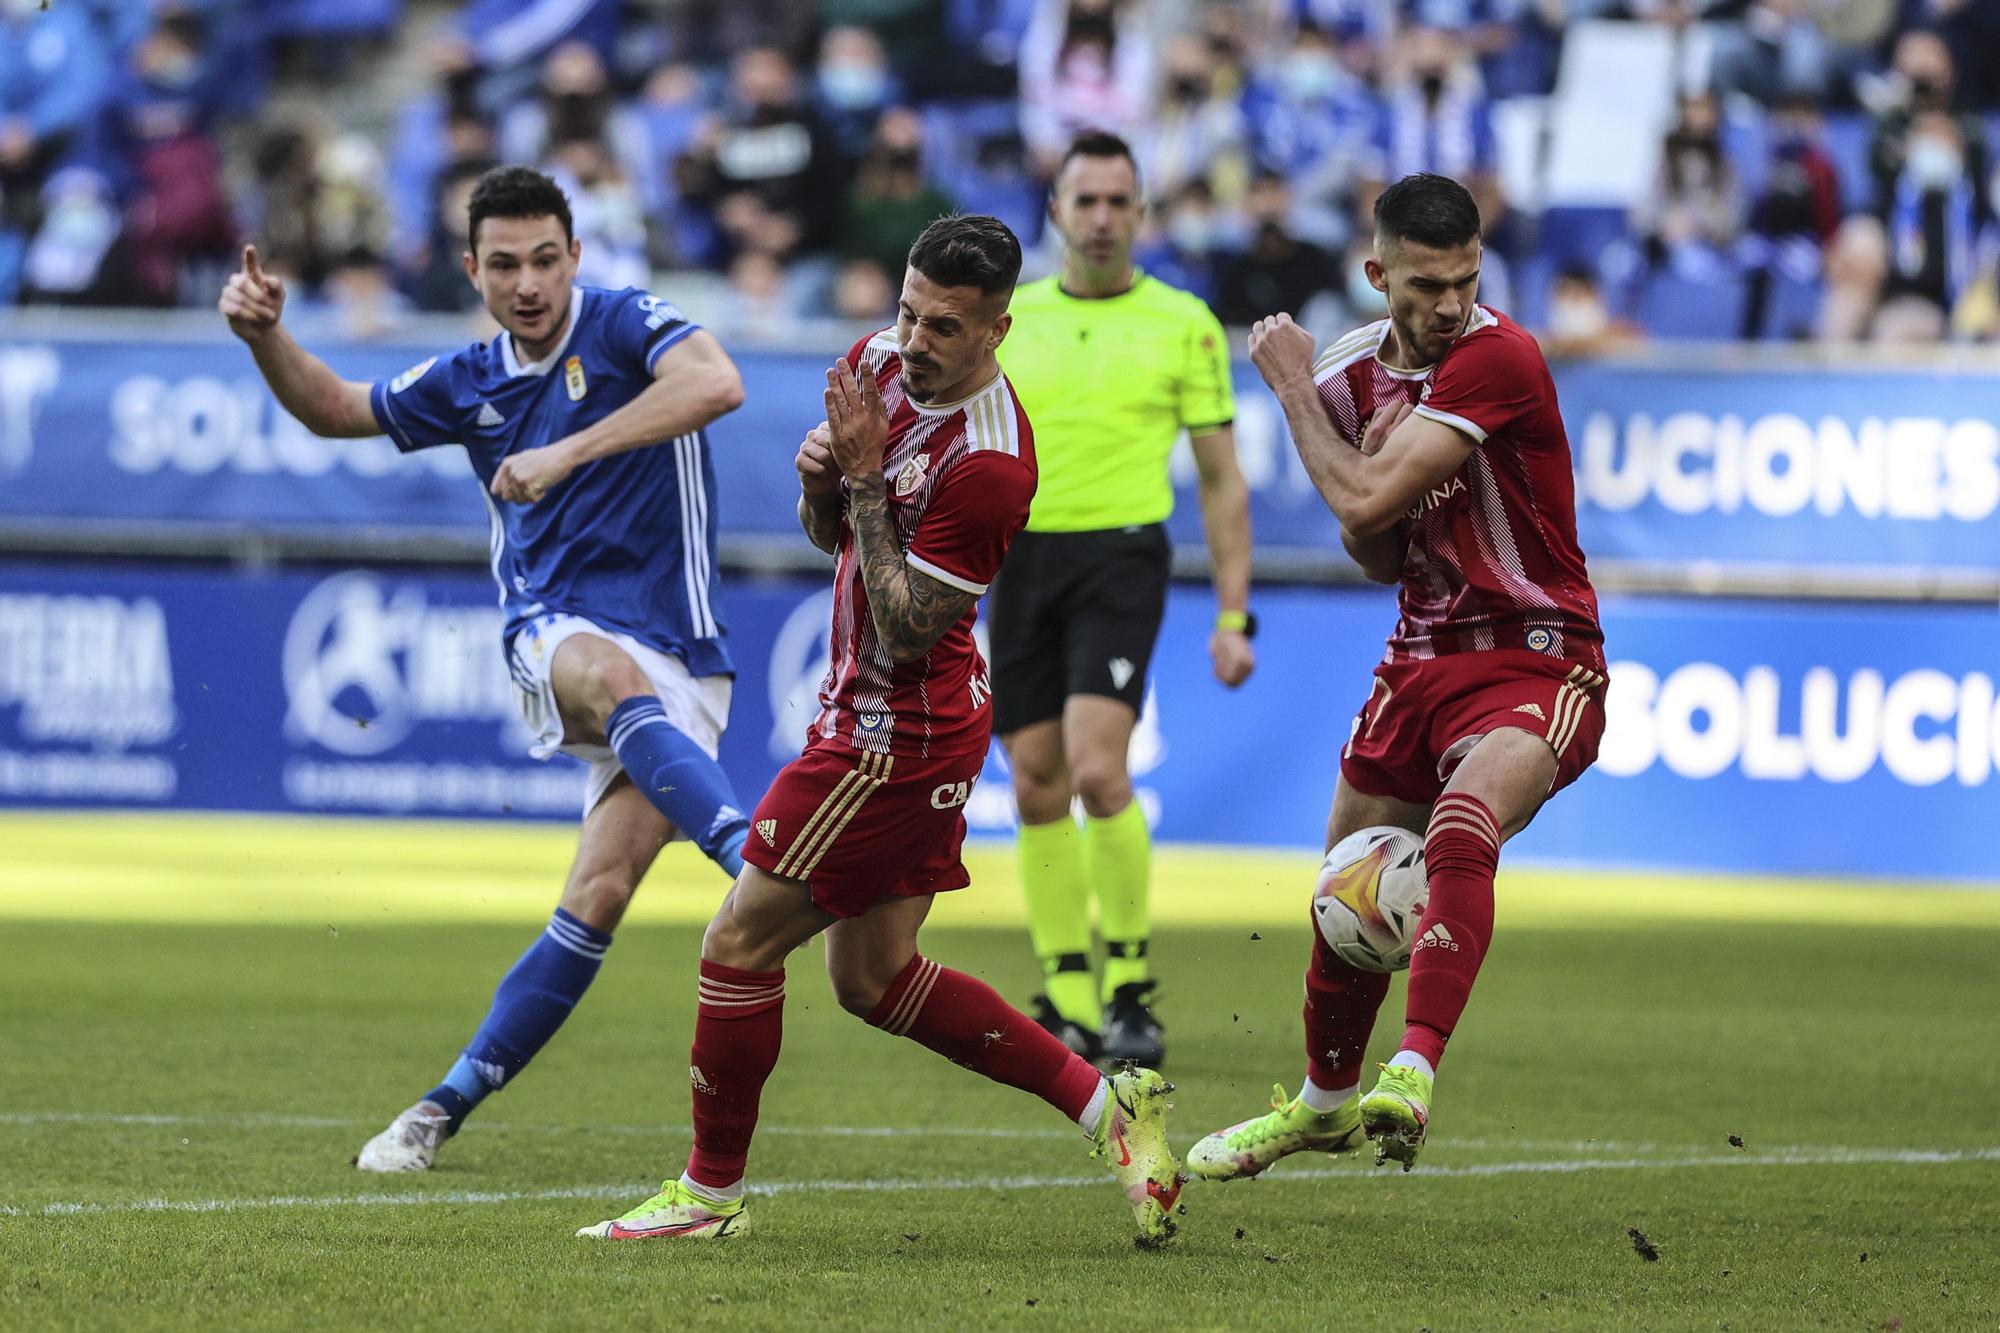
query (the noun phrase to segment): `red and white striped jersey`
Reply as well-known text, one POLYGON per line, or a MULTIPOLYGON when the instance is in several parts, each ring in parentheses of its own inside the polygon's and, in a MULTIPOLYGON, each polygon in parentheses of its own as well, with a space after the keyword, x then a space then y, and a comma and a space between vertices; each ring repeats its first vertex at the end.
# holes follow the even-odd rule
MULTIPOLYGON (((884 467, 892 519, 909 567, 965 592, 984 593, 1025 521, 1037 484, 1031 424, 1003 373, 961 402, 934 406, 918 405, 904 392, 896 331, 892 328, 858 342, 846 358, 856 372, 874 375, 891 418, 884 467)), ((821 711, 810 727, 812 739, 841 742, 857 751, 926 757, 985 751, 991 728, 989 673, 972 636, 977 611, 969 609, 920 661, 896 665, 877 636, 851 527, 844 520, 839 545, 829 671, 819 690, 821 711)))
POLYGON ((1391 334, 1388 319, 1370 324, 1333 343, 1314 366, 1320 399, 1343 437, 1358 446, 1372 414, 1398 396, 1413 403, 1415 412, 1457 428, 1477 445, 1459 471, 1419 500, 1408 513, 1410 536, 1399 591, 1400 620, 1389 640, 1385 661, 1410 660, 1499 648, 1525 648, 1604 671, 1603 641, 1595 595, 1577 537, 1572 459, 1550 372, 1535 339, 1507 317, 1476 305, 1466 330, 1435 365, 1416 371, 1393 370, 1378 359, 1391 334))

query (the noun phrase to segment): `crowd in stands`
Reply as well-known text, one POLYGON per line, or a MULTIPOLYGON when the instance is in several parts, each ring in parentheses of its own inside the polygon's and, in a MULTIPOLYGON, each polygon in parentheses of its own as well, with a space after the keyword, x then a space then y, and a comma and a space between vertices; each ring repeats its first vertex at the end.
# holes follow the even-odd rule
MULTIPOLYGON (((997 213, 1021 234, 1044 271, 1055 251, 1043 225, 1047 183, 1066 143, 1080 128, 1108 128, 1133 142, 1153 209, 1139 257, 1149 272, 1199 293, 1234 326, 1284 308, 1325 331, 1379 316, 1381 300, 1366 283, 1367 211, 1381 185, 1413 170, 1442 171, 1472 187, 1487 219, 1484 295, 1572 354, 1667 337, 1936 342, 2000 337, 2000 160, 1987 151, 2000 111, 2000 0, 477 0, 448 8, 394 0, 55 0, 0 0, 0 303, 206 305, 242 239, 254 237, 305 308, 327 311, 358 337, 388 332, 412 312, 473 312, 477 298, 461 274, 466 198, 478 174, 499 161, 539 164, 569 191, 591 284, 653 284, 719 325, 780 335, 804 318, 883 319, 892 311, 904 248, 928 219, 951 209, 997 213), (1658 171, 1628 199, 1579 203, 1533 198, 1562 85, 1582 74, 1577 33, 1613 25, 1671 51, 1671 92, 1647 140, 1658 171), (269 114, 275 84, 355 81, 392 56, 423 64, 365 132, 313 114, 269 114)), ((1610 123, 1634 109, 1602 104, 1590 112, 1610 123)))

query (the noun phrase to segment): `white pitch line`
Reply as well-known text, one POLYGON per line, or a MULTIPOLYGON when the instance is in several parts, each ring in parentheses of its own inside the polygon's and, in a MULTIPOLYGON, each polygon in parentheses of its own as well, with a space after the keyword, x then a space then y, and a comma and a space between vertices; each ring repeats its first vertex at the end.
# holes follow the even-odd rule
MULTIPOLYGON (((1705 1168, 1882 1165, 1936 1165, 2000 1161, 2000 1146, 1965 1150, 1891 1149, 1853 1149, 1661 1159, 1553 1160, 1429 1167, 1413 1173, 1370 1171, 1364 1168, 1287 1170, 1261 1178, 1272 1185, 1344 1178, 1349 1181, 1388 1180, 1404 1185, 1442 1179, 1620 1170, 1677 1170, 1705 1168)), ((43 1217, 168 1212, 207 1213, 292 1208, 406 1207, 468 1205, 594 1198, 633 1194, 638 1187, 630 1183, 531 1190, 381 1193, 341 1196, 274 1196, 261 1198, 186 1200, 151 1199, 105 1202, 59 1202, 40 1205, 0 1205, 0 1217, 43 1217)), ((1098 1187, 1108 1184, 1104 1174, 1085 1176, 1032 1176, 953 1178, 930 1180, 853 1180, 777 1182, 750 1186, 748 1192, 762 1196, 807 1192, 832 1193, 953 1192, 1098 1187)))
MULTIPOLYGON (((153 1127, 218 1127, 252 1129, 331 1128, 362 1128, 380 1125, 378 1120, 249 1112, 234 1115, 49 1111, 0 1114, 0 1126, 89 1125, 153 1127)), ((1079 1137, 1075 1130, 962 1126, 797 1126, 771 1125, 758 1128, 763 1135, 809 1137, 894 1138, 915 1136, 1013 1140, 1067 1140, 1079 1137)), ((1579 1153, 1608 1152, 1643 1153, 1691 1151, 1692 1146, 1595 1139, 1437 1138, 1430 1145, 1470 1151, 1517 1151, 1540 1150, 1579 1153)), ((482 1120, 475 1122, 483 1129, 507 1133, 556 1135, 601 1134, 628 1136, 685 1136, 692 1132, 687 1125, 584 1124, 560 1125, 482 1120)))

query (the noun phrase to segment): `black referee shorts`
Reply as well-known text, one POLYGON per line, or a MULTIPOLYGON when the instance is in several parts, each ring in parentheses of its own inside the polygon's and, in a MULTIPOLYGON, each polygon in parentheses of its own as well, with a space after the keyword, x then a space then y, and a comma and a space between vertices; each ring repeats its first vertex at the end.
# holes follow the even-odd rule
POLYGON ((1143 703, 1148 667, 1165 610, 1172 555, 1163 523, 1135 527, 1067 533, 1021 532, 1013 541, 997 581, 988 612, 995 731, 1003 736, 1032 724, 1059 718, 1069 695, 1114 697, 1139 712, 1143 703))

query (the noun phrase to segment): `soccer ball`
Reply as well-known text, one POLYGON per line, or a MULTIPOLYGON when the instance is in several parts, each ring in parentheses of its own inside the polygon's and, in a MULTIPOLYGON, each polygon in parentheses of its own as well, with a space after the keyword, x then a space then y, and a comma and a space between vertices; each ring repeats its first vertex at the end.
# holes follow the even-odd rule
POLYGON ((1413 935, 1427 903, 1428 891, 1421 837, 1401 828, 1381 826, 1359 830, 1332 847, 1323 861, 1315 889, 1313 911, 1318 930, 1334 953, 1349 964, 1364 971, 1388 973, 1409 967, 1413 935))

